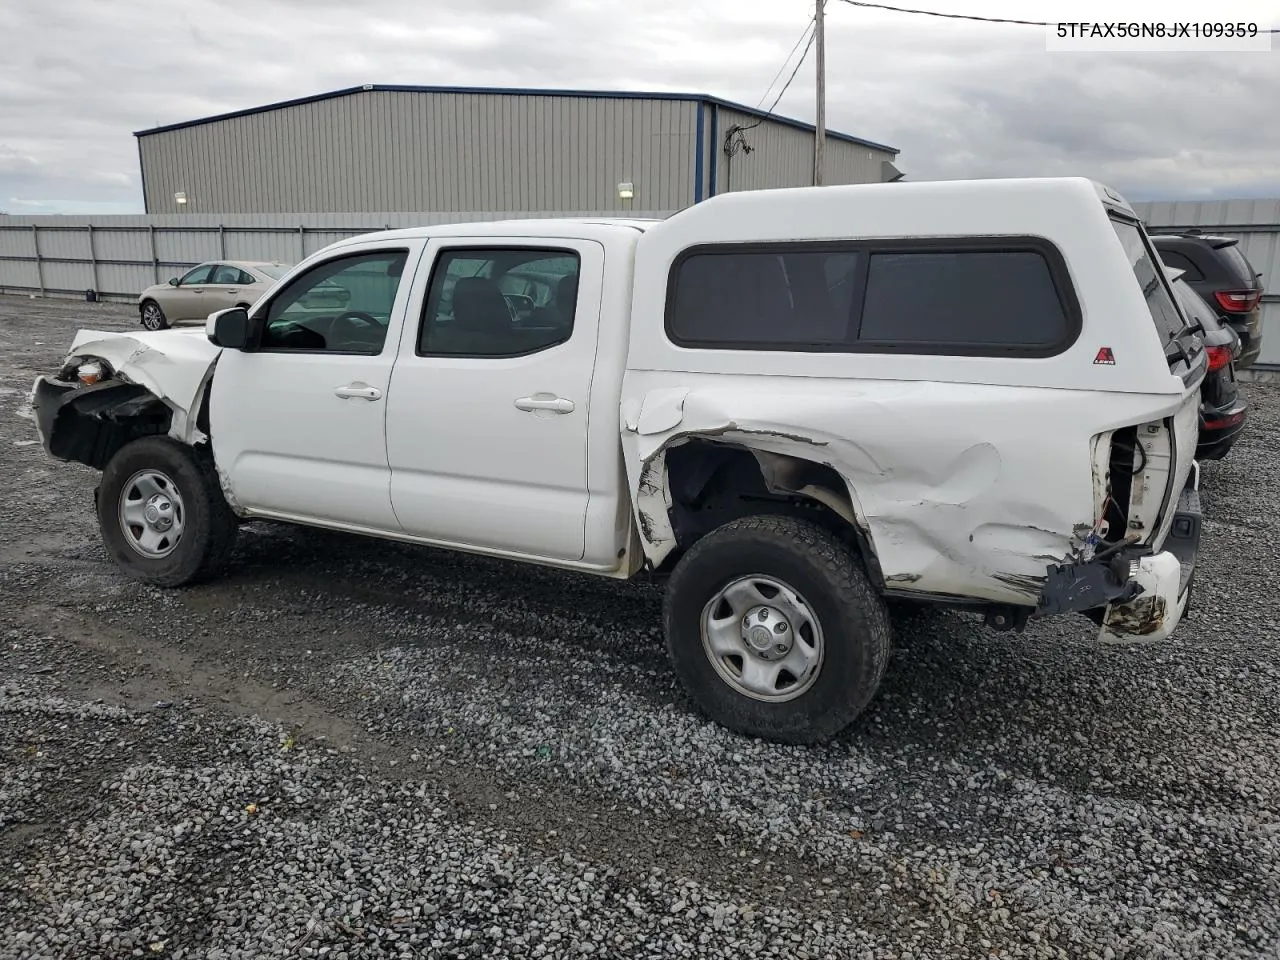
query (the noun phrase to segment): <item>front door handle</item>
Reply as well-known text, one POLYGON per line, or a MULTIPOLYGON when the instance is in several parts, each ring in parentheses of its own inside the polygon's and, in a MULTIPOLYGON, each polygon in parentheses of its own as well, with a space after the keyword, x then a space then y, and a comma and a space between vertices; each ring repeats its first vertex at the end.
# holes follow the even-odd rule
POLYGON ((560 397, 550 397, 543 395, 520 398, 514 401, 515 408, 524 411, 538 411, 545 410, 563 414, 571 413, 575 408, 573 401, 560 397))
POLYGON ((383 392, 375 387, 359 382, 335 388, 334 392, 336 396, 343 399, 358 398, 375 401, 381 398, 383 392))

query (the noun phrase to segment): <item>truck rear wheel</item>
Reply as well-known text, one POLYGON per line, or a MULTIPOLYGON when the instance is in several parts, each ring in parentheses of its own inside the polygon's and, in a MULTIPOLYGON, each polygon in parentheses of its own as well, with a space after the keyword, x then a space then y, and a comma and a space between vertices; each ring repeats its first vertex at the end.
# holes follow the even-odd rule
POLYGON ((106 465, 96 494, 99 525, 107 552, 129 577, 159 586, 174 587, 212 577, 223 569, 234 547, 238 524, 221 491, 210 455, 165 437, 146 437, 130 442, 119 450, 106 465))
POLYGON ((668 651, 676 674, 698 707, 715 721, 735 731, 773 741, 804 744, 824 741, 846 727, 863 711, 878 689, 890 656, 891 630, 886 606, 871 585, 858 558, 832 534, 813 523, 784 516, 754 516, 732 521, 700 539, 678 563, 669 580, 664 612, 668 651))

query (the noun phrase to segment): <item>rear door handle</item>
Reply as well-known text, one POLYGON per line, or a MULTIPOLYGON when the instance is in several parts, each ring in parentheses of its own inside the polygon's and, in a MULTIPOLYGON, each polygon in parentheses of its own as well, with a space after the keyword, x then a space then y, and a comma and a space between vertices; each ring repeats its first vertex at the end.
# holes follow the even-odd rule
POLYGON ((571 413, 575 408, 574 402, 566 398, 556 397, 538 396, 534 397, 525 397, 515 400, 514 404, 517 409, 524 411, 536 411, 545 410, 563 414, 571 413))
POLYGON ((382 393, 378 388, 359 382, 335 388, 334 394, 342 399, 359 398, 375 401, 381 398, 382 393))

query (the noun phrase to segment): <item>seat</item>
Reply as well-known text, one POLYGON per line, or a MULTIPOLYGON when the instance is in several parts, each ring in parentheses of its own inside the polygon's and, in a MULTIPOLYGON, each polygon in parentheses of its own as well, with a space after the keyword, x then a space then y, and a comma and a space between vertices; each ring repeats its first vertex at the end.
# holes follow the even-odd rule
POLYGON ((571 325, 575 313, 579 282, 579 276, 575 273, 561 278, 557 285, 555 300, 556 306, 565 325, 571 325))
POLYGON ((452 322, 446 327, 441 328, 431 337, 430 350, 456 354, 501 355, 512 351, 512 314, 509 306, 496 282, 488 278, 470 277, 459 279, 454 286, 452 304, 452 322))
POLYGON ((492 334, 510 331, 512 320, 511 312, 506 300, 496 282, 488 278, 470 277, 457 280, 453 293, 453 330, 492 334))

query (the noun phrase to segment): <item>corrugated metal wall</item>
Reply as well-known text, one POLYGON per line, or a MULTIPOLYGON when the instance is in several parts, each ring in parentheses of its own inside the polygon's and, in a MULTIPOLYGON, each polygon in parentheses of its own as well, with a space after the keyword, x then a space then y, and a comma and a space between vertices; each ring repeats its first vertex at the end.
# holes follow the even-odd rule
MULTIPOLYGON (((716 162, 715 193, 753 189, 808 186, 813 184, 814 136, 810 132, 784 124, 766 121, 754 127, 759 118, 722 107, 716 108, 707 106, 708 117, 715 111, 714 123, 709 119, 703 121, 708 132, 708 171, 712 162, 716 162), (751 148, 750 154, 740 149, 731 158, 724 155, 724 142, 735 126, 745 128, 740 135, 751 148)), ((882 161, 894 159, 894 154, 829 137, 826 141, 824 180, 828 185, 881 182, 882 161)))
MULTIPOLYGON (((147 286, 161 282, 199 262, 216 259, 273 260, 291 264, 341 238, 382 229, 498 219, 602 215, 603 211, 560 212, 511 212, 485 211, 474 212, 272 215, 124 215, 84 218, 69 216, 0 216, 0 292, 80 297, 90 288, 106 299, 131 299, 147 286)), ((630 214, 642 218, 665 218, 673 211, 637 211, 630 214)))
POLYGON ((350 212, 392 209, 450 211, 677 209, 694 202, 696 104, 689 101, 383 91, 374 90, 139 137, 147 208, 152 213, 178 211, 173 194, 185 191, 190 212, 350 212), (619 200, 616 186, 625 180, 636 185, 633 201, 619 200))
POLYGON ((1256 366, 1280 369, 1280 199, 1195 201, 1133 203, 1134 210, 1152 227, 1192 227, 1239 238, 1241 250, 1256 270, 1261 272, 1264 285, 1262 351, 1256 366))

